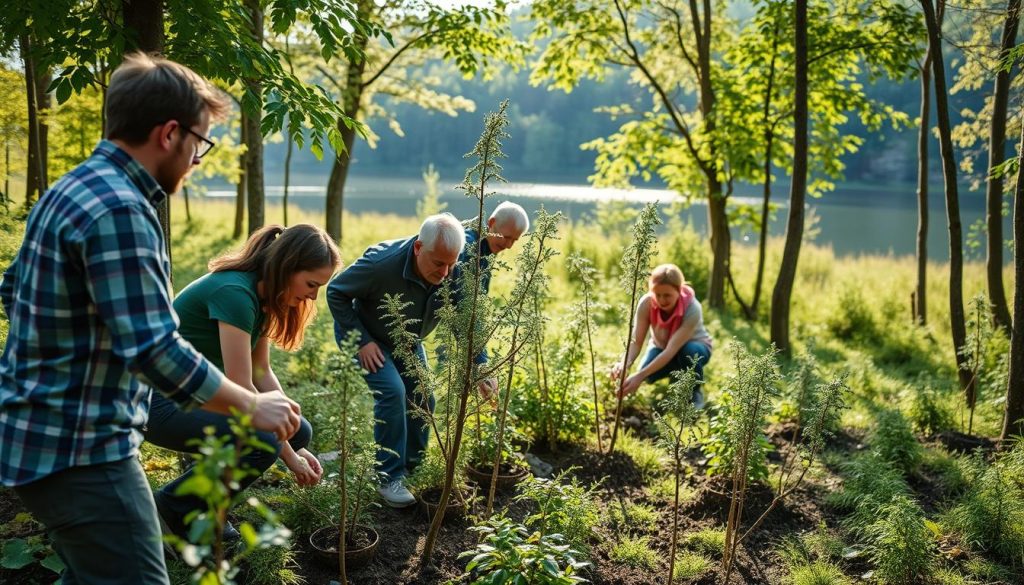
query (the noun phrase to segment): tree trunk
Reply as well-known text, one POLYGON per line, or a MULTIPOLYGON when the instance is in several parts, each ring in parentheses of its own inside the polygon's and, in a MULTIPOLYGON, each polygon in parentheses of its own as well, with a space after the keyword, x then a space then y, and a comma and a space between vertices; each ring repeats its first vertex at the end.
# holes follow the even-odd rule
POLYGON ((763 168, 764 176, 761 218, 759 232, 758 261, 753 298, 746 318, 756 321, 761 296, 766 257, 766 249, 768 233, 768 218, 770 210, 770 204, 772 177, 771 169, 773 156, 774 134, 775 127, 770 121, 770 115, 775 75, 779 28, 777 19, 773 26, 772 52, 763 105, 763 113, 762 120, 765 143, 765 156, 763 168))
POLYGON ((130 48, 148 53, 162 53, 164 48, 164 41, 163 0, 122 0, 122 14, 130 48))
POLYGON ((1004 443, 1014 436, 1024 435, 1024 317, 1024 277, 1024 128, 1022 128, 1021 145, 1021 152, 1018 156, 1019 165, 1014 200, 1013 233, 1014 245, 1014 314, 1017 318, 1013 319, 1004 418, 1001 439, 1004 443))
POLYGON ((37 58, 33 54, 34 50, 34 40, 28 35, 22 35, 19 43, 25 70, 27 104, 28 108, 28 153, 26 177, 25 209, 29 209, 48 188, 48 125, 45 118, 50 108, 50 98, 46 90, 50 82, 50 74, 47 68, 40 69, 37 58))
MULTIPOLYGON (((248 233, 252 234, 265 224, 265 195, 263 165, 263 140, 260 124, 262 116, 262 85, 259 79, 251 78, 244 81, 247 91, 256 97, 257 110, 249 113, 245 120, 247 153, 245 169, 248 205, 248 233)), ((262 44, 264 35, 264 16, 259 0, 245 0, 245 4, 250 16, 250 32, 258 44, 262 44)))
POLYGON ((951 328, 960 385, 965 394, 967 406, 973 410, 976 400, 975 383, 966 365, 966 357, 959 351, 966 343, 966 329, 963 303, 962 276, 963 267, 962 228, 960 219, 956 165, 952 143, 943 57, 941 51, 939 26, 931 0, 921 0, 928 32, 931 51, 941 158, 942 162, 950 248, 950 272, 949 293, 951 328))
MULTIPOLYGON (((722 309, 725 305, 725 289, 731 253, 731 237, 726 209, 727 205, 727 195, 723 193, 722 184, 718 177, 717 158, 713 141, 708 144, 711 151, 702 167, 708 187, 708 212, 710 237, 713 255, 708 287, 707 302, 710 307, 722 309)), ((716 125, 714 119, 715 96, 712 80, 712 49, 711 45, 712 17, 711 0, 703 0, 703 21, 696 12, 696 2, 691 2, 691 14, 695 24, 695 29, 699 29, 698 40, 699 105, 707 134, 713 136, 716 125)))
POLYGON ((804 221, 804 203, 806 191, 808 156, 808 71, 807 0, 797 0, 794 7, 795 39, 794 150, 789 212, 784 250, 779 273, 773 293, 770 320, 771 340, 778 349, 788 354, 790 350, 789 331, 789 313, 791 298, 802 240, 804 221))
MULTIPOLYGON (((994 87, 993 108, 990 130, 988 179, 986 193, 987 251, 986 266, 989 302, 992 308, 994 324, 1008 334, 1011 328, 1011 319, 1005 295, 1003 279, 1003 245, 1002 214, 1003 178, 993 173, 993 169, 1005 160, 1005 141, 1009 90, 1011 82, 1009 68, 1000 68, 996 76, 994 87)), ((1000 62, 1004 60, 1015 43, 1021 5, 1021 0, 1008 0, 1007 12, 1001 39, 1000 62)))
POLYGON ((928 189, 928 175, 929 161, 928 156, 931 97, 931 51, 929 47, 920 70, 921 88, 920 124, 918 138, 918 185, 917 189, 918 223, 916 238, 917 279, 913 307, 913 319, 917 324, 927 325, 927 237, 929 224, 928 189))
MULTIPOLYGON (((326 203, 326 231, 337 243, 342 239, 342 223, 344 192, 350 167, 356 132, 354 127, 348 127, 340 118, 336 123, 344 144, 344 151, 336 153, 327 188, 326 203)), ((344 114, 354 122, 359 114, 362 94, 364 90, 363 79, 366 64, 364 58, 354 63, 349 63, 346 74, 346 79, 341 98, 344 114)), ((358 34, 355 41, 360 52, 367 46, 368 39, 364 35, 358 34)))
POLYGON ((282 202, 283 212, 283 224, 286 228, 289 223, 288 214, 289 198, 290 176, 290 171, 294 144, 290 136, 286 137, 287 143, 286 157, 284 163, 283 194, 282 202))
MULTIPOLYGON (((239 171, 238 184, 236 187, 236 199, 235 218, 233 234, 233 238, 237 239, 241 237, 242 233, 246 206, 245 198, 247 189, 246 173, 247 165, 246 159, 247 153, 243 151, 238 158, 239 171)), ((243 108, 240 113, 241 118, 240 123, 240 144, 247 144, 246 135, 247 116, 243 108)))
MULTIPOLYGON (((128 44, 125 48, 125 52, 137 50, 147 53, 159 54, 163 52, 164 42, 163 0, 122 0, 122 13, 123 23, 127 33, 128 44)), ((168 258, 171 259, 171 230, 170 201, 168 197, 156 204, 157 215, 164 233, 165 243, 168 258)))

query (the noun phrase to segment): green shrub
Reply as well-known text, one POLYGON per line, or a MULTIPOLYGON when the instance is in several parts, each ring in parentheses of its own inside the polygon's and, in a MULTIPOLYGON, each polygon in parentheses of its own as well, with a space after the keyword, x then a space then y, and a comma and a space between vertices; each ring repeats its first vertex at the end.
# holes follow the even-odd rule
POLYGON ((830 332, 838 339, 848 341, 853 339, 868 341, 877 338, 877 325, 873 314, 862 294, 859 287, 851 286, 845 286, 842 290, 837 307, 829 315, 826 324, 830 332))
MULTIPOLYGON (((1017 483, 1024 473, 1024 468, 1018 465, 1016 458, 1004 456, 989 466, 979 454, 965 460, 968 479, 968 487, 957 504, 944 515, 943 523, 973 549, 991 553, 1013 566, 1024 567, 1024 492, 1017 483)), ((1022 449, 1022 444, 1018 443, 1014 450, 1022 449)))
POLYGON ((705 528, 695 532, 685 535, 683 540, 683 544, 693 550, 716 557, 721 557, 724 551, 725 545, 725 529, 719 529, 705 528))
POLYGON ((613 547, 609 554, 611 560, 631 567, 651 570, 657 567, 659 555, 650 546, 650 538, 646 536, 640 537, 635 537, 624 535, 620 541, 613 547))
POLYGON ((964 568, 967 573, 973 576, 981 579, 985 582, 1011 582, 1014 577, 1014 572, 1007 568, 999 564, 983 558, 976 557, 970 559, 964 564, 964 568))
POLYGON ((909 423, 900 411, 887 409, 879 412, 876 426, 869 441, 873 452, 878 453, 880 457, 905 474, 910 474, 917 470, 922 458, 922 447, 914 435, 909 423))
POLYGON ((586 581, 575 574, 589 564, 575 560, 576 551, 562 542, 562 536, 558 534, 531 533, 526 527, 504 517, 494 517, 483 524, 469 528, 481 534, 483 541, 473 549, 460 554, 459 558, 472 557, 466 566, 467 573, 462 576, 475 585, 490 585, 527 583, 539 585, 570 585, 586 581))
POLYGON ((890 502, 895 498, 909 493, 909 489, 901 473, 874 451, 845 463, 842 467, 844 482, 842 490, 829 494, 826 498, 827 503, 850 514, 841 523, 856 536, 862 537, 867 527, 875 521, 879 509, 890 502))
POLYGON ((922 433, 936 433, 954 428, 956 424, 953 414, 943 403, 943 395, 929 386, 919 388, 914 392, 908 412, 909 418, 915 430, 922 433))
POLYGON ((675 567, 673 577, 673 581, 685 581, 694 579, 699 577, 711 568, 713 561, 701 553, 687 551, 683 551, 676 557, 675 567))
MULTIPOLYGON (((723 392, 721 396, 719 410, 711 415, 707 430, 701 438, 701 450, 709 458, 707 474, 711 476, 731 476, 734 457, 730 423, 734 416, 734 401, 730 392, 723 392)), ((750 447, 750 455, 747 475, 750 482, 767 481, 769 474, 767 462, 767 454, 775 449, 763 433, 757 433, 750 447)))
POLYGON ((872 560, 876 567, 875 575, 887 583, 908 583, 915 582, 929 573, 933 557, 934 543, 931 532, 925 523, 924 515, 919 505, 908 496, 900 495, 878 508, 878 518, 867 527, 865 533, 872 560))
POLYGON ((797 566, 792 568, 788 577, 787 582, 793 585, 849 585, 853 583, 853 580, 846 576, 839 567, 826 561, 816 561, 810 564, 797 566))
POLYGON ((620 436, 619 444, 621 452, 629 457, 645 482, 650 482, 665 474, 667 459, 664 451, 651 441, 635 435, 628 431, 624 431, 620 436))
POLYGON ((600 523, 600 511, 594 495, 597 485, 585 490, 575 478, 570 482, 565 481, 567 470, 552 479, 531 477, 520 484, 516 500, 532 502, 538 510, 524 521, 527 526, 537 530, 542 534, 559 533, 565 538, 566 543, 586 556, 589 550, 594 527, 600 523))

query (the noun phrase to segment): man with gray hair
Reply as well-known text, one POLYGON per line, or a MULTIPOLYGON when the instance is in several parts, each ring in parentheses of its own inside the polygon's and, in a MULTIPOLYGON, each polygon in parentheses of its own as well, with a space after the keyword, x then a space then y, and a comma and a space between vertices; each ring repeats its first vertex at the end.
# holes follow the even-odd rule
MULTIPOLYGON (((452 214, 444 213, 425 218, 417 237, 382 242, 368 248, 361 257, 333 279, 327 289, 328 304, 335 321, 335 335, 339 344, 352 330, 359 333, 358 362, 367 371, 366 380, 374 394, 375 440, 378 445, 377 458, 386 481, 378 490, 386 503, 393 507, 406 507, 416 501, 404 484, 404 478, 414 470, 427 446, 429 431, 426 421, 415 415, 406 403, 435 405, 433 396, 422 396, 416 391, 417 382, 406 374, 409 368, 394 356, 388 327, 380 308, 386 294, 400 294, 403 301, 409 303, 403 311, 405 318, 417 320, 414 333, 422 339, 431 333, 439 321, 441 282, 451 274, 464 249, 465 235, 463 225, 452 214)), ((421 343, 416 350, 419 359, 425 362, 426 356, 421 343)))
MULTIPOLYGON (((491 277, 491 256, 511 248, 529 228, 529 217, 525 210, 519 205, 505 200, 495 208, 486 222, 484 238, 476 232, 477 219, 464 222, 466 241, 466 246, 459 260, 460 264, 472 261, 471 251, 475 249, 479 252, 481 272, 481 291, 483 295, 488 295, 491 277)), ((497 393, 497 379, 488 378, 480 382, 480 390, 487 398, 497 393)), ((487 362, 487 353, 485 348, 475 360, 480 364, 487 362)))

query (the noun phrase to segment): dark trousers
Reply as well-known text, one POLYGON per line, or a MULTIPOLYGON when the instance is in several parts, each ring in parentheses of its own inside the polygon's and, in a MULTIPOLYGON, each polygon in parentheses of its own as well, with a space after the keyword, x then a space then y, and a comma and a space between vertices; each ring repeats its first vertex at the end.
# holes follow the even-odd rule
MULTIPOLYGON (((647 383, 653 383, 658 380, 668 377, 674 371, 694 368, 698 379, 703 382, 704 378, 703 371, 711 356, 711 350, 703 343, 691 341, 684 344, 672 359, 658 371, 653 373, 646 378, 647 383)), ((646 366, 664 351, 660 348, 650 345, 647 352, 642 361, 641 368, 646 366)))
POLYGON ((29 484, 15 488, 15 492, 34 517, 45 525, 54 548, 67 567, 61 577, 63 585, 169 585, 154 500, 144 472, 137 458, 132 457, 116 462, 70 468, 29 484))
MULTIPOLYGON (((417 382, 406 374, 406 365, 396 360, 388 349, 382 347, 384 365, 375 372, 366 374, 365 378, 374 395, 374 414, 375 418, 374 437, 378 446, 377 459, 380 465, 379 470, 385 474, 388 481, 393 481, 411 474, 422 458, 429 440, 429 424, 423 417, 416 414, 416 407, 422 408, 425 404, 432 413, 435 405, 433 396, 425 397, 418 391, 417 382)), ((426 363, 425 352, 421 344, 416 350, 416 358, 426 363)))
MULTIPOLYGON (((146 440, 158 446, 178 452, 197 453, 197 447, 191 441, 205 437, 205 427, 213 426, 217 436, 231 435, 229 417, 196 408, 187 412, 180 410, 172 401, 154 392, 152 399, 147 427, 143 430, 146 440)), ((159 489, 155 495, 165 516, 169 512, 182 520, 191 510, 206 509, 205 503, 199 497, 175 495, 177 488, 192 476, 191 469, 159 489)), ((249 474, 239 482, 239 489, 244 490, 275 462, 280 454, 281 444, 273 434, 265 432, 256 432, 260 441, 274 448, 273 453, 257 449, 241 458, 241 466, 251 468, 257 474, 249 474)), ((288 443, 297 451, 306 447, 312 438, 312 429, 310 424, 303 416, 300 428, 288 443)))

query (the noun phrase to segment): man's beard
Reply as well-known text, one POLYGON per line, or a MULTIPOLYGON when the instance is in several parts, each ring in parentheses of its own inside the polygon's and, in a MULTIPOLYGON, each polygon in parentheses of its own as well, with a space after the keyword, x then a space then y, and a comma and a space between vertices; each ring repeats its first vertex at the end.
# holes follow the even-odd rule
POLYGON ((183 154, 185 144, 182 140, 173 158, 166 160, 158 166, 156 174, 154 178, 165 192, 169 195, 176 193, 182 186, 186 177, 188 176, 191 165, 182 173, 178 170, 177 162, 183 154))

